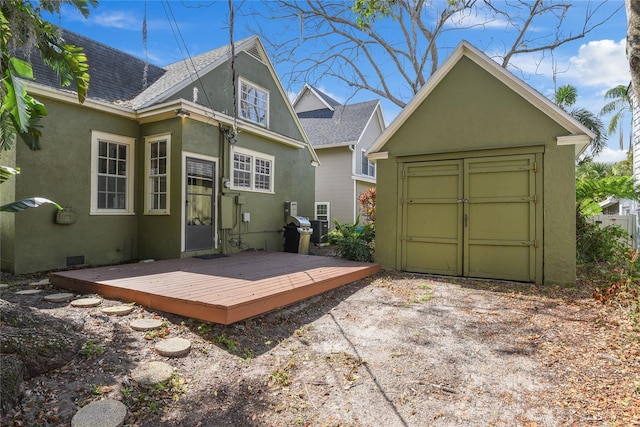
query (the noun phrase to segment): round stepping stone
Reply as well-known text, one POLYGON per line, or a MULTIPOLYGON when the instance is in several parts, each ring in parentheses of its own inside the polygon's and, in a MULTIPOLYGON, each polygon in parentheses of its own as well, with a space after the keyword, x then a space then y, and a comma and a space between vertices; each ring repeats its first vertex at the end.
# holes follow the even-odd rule
POLYGON ((157 329, 161 327, 163 323, 160 319, 135 319, 130 324, 131 328, 137 331, 147 331, 157 329))
POLYGON ((15 293, 19 295, 32 295, 37 294, 42 292, 42 290, 38 289, 28 289, 26 290, 16 291, 15 293))
POLYGON ((126 305, 118 305, 120 306, 116 306, 106 307, 101 309, 102 313, 109 315, 116 316, 122 316, 130 314, 134 309, 135 308, 134 306, 126 305))
POLYGON ((89 404, 80 409, 73 417, 71 421, 71 427, 119 427, 123 425, 126 417, 127 409, 125 405, 119 401, 111 399, 103 399, 105 400, 96 401, 89 404))
POLYGON ((0 293, 2 293, 8 290, 9 289, 9 285, 7 284, 0 284, 0 293))
POLYGON ((131 378, 144 388, 150 388, 162 382, 169 380, 173 373, 173 368, 167 363, 159 361, 153 361, 137 367, 131 373, 131 378))
POLYGON ((99 298, 83 298, 72 301, 71 304, 74 307, 84 308, 95 307, 101 304, 102 300, 99 298))
POLYGON ((181 357, 186 356, 190 351, 191 347, 191 343, 189 340, 182 338, 176 337, 163 340, 155 344, 155 350, 161 355, 168 357, 181 357))
POLYGON ((73 293, 55 293, 57 294, 53 294, 45 296, 44 299, 51 302, 66 302, 71 300, 75 297, 73 293))
POLYGON ((29 284, 30 286, 35 287, 45 286, 50 284, 48 277, 37 282, 33 282, 29 284))

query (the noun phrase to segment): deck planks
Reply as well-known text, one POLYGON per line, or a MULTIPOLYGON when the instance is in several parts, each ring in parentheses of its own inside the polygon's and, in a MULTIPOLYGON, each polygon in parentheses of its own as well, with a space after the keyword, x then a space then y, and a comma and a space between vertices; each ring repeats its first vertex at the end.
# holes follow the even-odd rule
POLYGON ((79 292, 96 293, 105 297, 135 302, 149 308, 216 323, 229 324, 246 319, 286 306, 369 276, 377 272, 380 268, 377 264, 353 262, 337 258, 278 252, 260 252, 236 253, 227 257, 208 259, 188 258, 119 265, 52 273, 49 280, 54 286, 79 292))

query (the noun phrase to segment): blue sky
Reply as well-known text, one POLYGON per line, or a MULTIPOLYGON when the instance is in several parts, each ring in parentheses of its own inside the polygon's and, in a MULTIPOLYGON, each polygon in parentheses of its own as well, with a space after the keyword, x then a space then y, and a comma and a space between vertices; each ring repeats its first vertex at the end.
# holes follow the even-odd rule
MULTIPOLYGON (((101 0, 99 6, 91 12, 89 19, 85 19, 73 9, 63 8, 61 15, 50 18, 53 23, 152 62, 158 65, 166 65, 229 43, 229 13, 227 0, 131 1, 101 0), (142 24, 146 6, 148 37, 146 54, 142 42, 142 24)), ((625 54, 626 16, 623 8, 612 19, 585 38, 558 48, 551 61, 549 55, 543 58, 540 54, 519 57, 513 62, 517 67, 513 72, 544 95, 551 96, 556 86, 570 84, 577 87, 579 96, 577 105, 596 113, 604 106, 604 92, 619 84, 629 85, 630 77, 625 54), (554 85, 553 73, 556 69, 556 80, 554 85)), ((448 33, 454 35, 439 54, 442 62, 460 39, 464 38, 491 56, 502 47, 501 39, 504 35, 504 22, 494 21, 491 25, 448 33)), ((253 16, 246 14, 251 7, 261 7, 258 2, 236 2, 235 39, 240 39, 256 33, 258 24, 253 16)), ((313 83, 340 101, 354 102, 378 98, 362 91, 352 98, 350 89, 340 82, 327 79, 313 83)), ((609 137, 609 147, 597 160, 611 162, 623 159, 626 151, 620 151, 618 135, 609 137)), ((586 1, 574 1, 575 6, 568 24, 578 26, 588 4, 586 1)), ((390 121, 400 112, 398 107, 383 99, 382 104, 386 120, 390 121)), ((624 0, 609 0, 605 7, 612 10, 624 4, 624 0)), ((625 150, 628 146, 630 113, 625 118, 625 150)), ((286 74, 286 64, 273 63, 280 77, 286 74)), ((283 81, 283 86, 293 94, 301 88, 283 81)), ((273 26, 274 35, 282 31, 282 26, 273 26)), ((260 23, 268 32, 270 23, 260 23)), ((604 120, 607 125, 610 118, 605 116, 604 120)), ((274 59, 274 52, 267 52, 274 59)))

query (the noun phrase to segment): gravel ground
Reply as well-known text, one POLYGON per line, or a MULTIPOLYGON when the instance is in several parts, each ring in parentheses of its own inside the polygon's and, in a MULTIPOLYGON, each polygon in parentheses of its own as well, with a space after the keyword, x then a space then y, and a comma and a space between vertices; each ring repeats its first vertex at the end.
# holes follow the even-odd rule
POLYGON ((130 315, 120 317, 103 315, 101 308, 128 302, 104 300, 99 308, 76 308, 67 303, 51 303, 43 296, 62 291, 46 285, 40 295, 17 295, 14 291, 28 288, 28 283, 42 277, 2 277, 13 286, 1 298, 82 324, 88 343, 80 354, 61 369, 27 380, 25 401, 2 419, 2 426, 67 426, 79 408, 104 397, 120 400, 128 407, 126 426, 474 426, 640 425, 640 335, 618 310, 596 304, 584 289, 549 287, 513 283, 440 278, 430 276, 382 272, 377 275, 268 314, 226 327, 136 307, 130 315), (131 371, 144 363, 159 360, 174 366, 174 376, 161 386, 147 391, 131 380, 131 371), (188 338, 193 345, 189 355, 179 358, 161 357, 154 349, 155 342, 174 337, 188 338), (163 328, 150 332, 133 331, 129 325, 133 319, 160 318, 163 328))

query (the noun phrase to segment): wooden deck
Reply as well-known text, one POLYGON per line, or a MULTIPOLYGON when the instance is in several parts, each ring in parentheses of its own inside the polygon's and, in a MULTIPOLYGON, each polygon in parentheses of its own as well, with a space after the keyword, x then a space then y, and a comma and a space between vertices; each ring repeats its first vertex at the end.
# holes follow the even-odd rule
POLYGON ((229 324, 274 310, 374 274, 380 267, 376 264, 352 262, 336 258, 279 252, 245 252, 212 259, 189 258, 127 264, 53 273, 49 276, 51 284, 57 287, 85 293, 95 293, 107 298, 119 299, 125 302, 135 302, 148 308, 221 324, 229 324))

